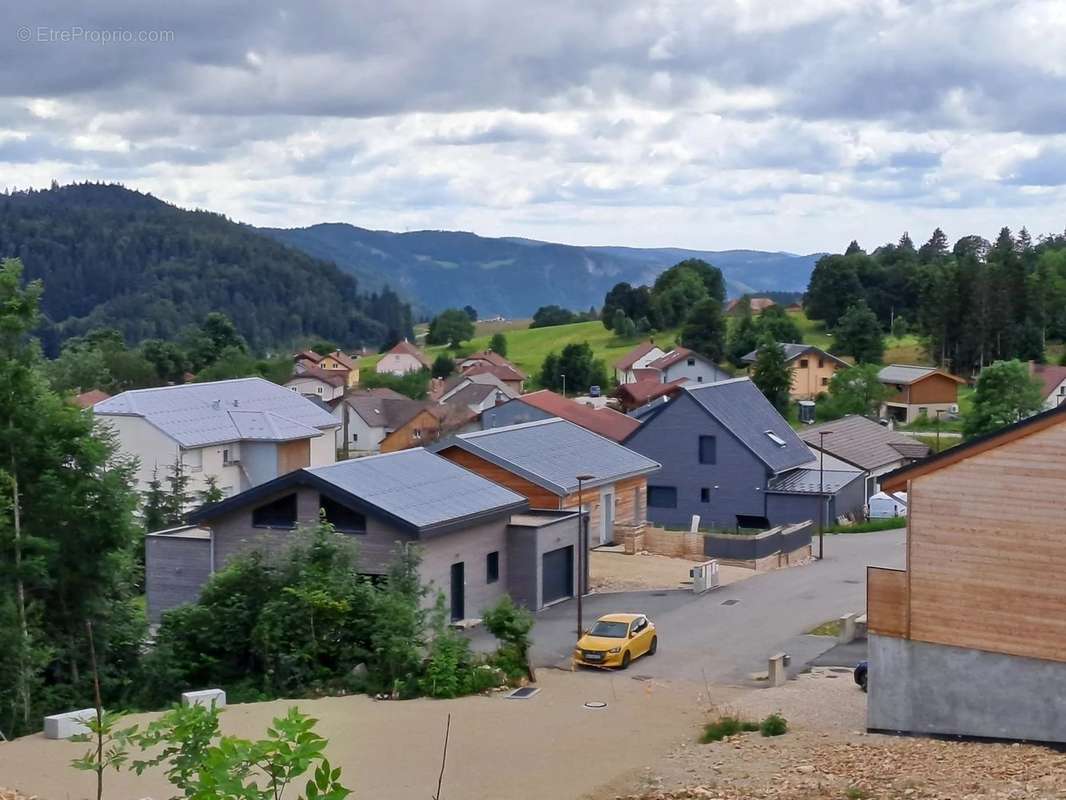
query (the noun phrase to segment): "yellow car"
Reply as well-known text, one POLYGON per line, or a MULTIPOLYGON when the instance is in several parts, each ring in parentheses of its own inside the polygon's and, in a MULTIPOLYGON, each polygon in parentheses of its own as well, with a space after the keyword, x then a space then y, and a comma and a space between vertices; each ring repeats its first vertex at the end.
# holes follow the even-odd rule
POLYGON ((577 643, 573 657, 574 663, 587 666, 627 668, 632 660, 644 655, 654 655, 657 649, 657 635, 655 626, 644 614, 629 613, 607 614, 599 618, 589 631, 582 636, 577 643))

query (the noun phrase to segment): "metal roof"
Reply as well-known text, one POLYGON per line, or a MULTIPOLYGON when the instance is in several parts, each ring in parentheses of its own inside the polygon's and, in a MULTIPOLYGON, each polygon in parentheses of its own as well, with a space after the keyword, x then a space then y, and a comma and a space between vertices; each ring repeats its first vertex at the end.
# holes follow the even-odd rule
POLYGON ((878 379, 882 382, 896 384, 909 384, 936 372, 936 368, 930 367, 891 364, 882 368, 878 374, 878 379))
MULTIPOLYGON (((801 343, 779 343, 784 351, 786 362, 789 362, 807 353, 814 352, 821 357, 829 359, 843 366, 851 366, 848 362, 824 350, 813 345, 801 343)), ((757 359, 758 350, 756 349, 743 356, 742 360, 746 363, 752 363, 757 359)))
POLYGON ((921 442, 889 429, 875 421, 856 415, 849 416, 801 429, 798 435, 812 447, 818 447, 820 437, 826 453, 841 459, 862 469, 871 470, 909 458, 920 458, 929 454, 929 447, 921 442), (818 434, 826 431, 831 432, 821 438, 818 434))
POLYGON ((749 378, 736 378, 730 380, 682 387, 694 400, 747 447, 776 474, 813 461, 815 456, 801 439, 749 378), (783 445, 776 443, 773 436, 782 441, 783 445))
POLYGON ((774 477, 768 482, 767 491, 773 493, 804 494, 833 494, 849 484, 853 481, 862 477, 863 473, 859 471, 831 470, 825 470, 821 472, 816 468, 802 468, 789 471, 774 477), (820 492, 820 486, 825 490, 820 492))
POLYGON ((257 377, 222 381, 127 391, 99 403, 93 409, 96 415, 134 416, 143 418, 185 447, 197 447, 241 440, 286 441, 320 436, 323 430, 335 428, 340 424, 331 414, 294 391, 257 377))
POLYGON ((592 487, 610 484, 623 479, 651 473, 660 469, 660 464, 617 443, 563 419, 552 418, 543 420, 462 434, 438 443, 432 448, 437 452, 455 445, 560 496, 567 496, 578 489, 576 475, 587 474, 595 476, 584 485, 592 487))

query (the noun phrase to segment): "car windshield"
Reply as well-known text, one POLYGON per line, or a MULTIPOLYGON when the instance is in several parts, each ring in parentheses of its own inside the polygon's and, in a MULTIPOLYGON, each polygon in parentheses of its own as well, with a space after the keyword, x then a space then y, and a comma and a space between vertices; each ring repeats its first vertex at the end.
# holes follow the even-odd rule
POLYGON ((600 620, 596 622, 590 632, 591 635, 596 636, 614 638, 622 638, 626 637, 628 629, 628 624, 624 622, 617 622, 600 620))

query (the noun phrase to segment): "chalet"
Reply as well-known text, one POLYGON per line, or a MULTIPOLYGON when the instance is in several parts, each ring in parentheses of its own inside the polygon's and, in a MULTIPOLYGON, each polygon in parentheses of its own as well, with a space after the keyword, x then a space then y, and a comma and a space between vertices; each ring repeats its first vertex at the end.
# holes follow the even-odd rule
POLYGON ((1066 366, 1060 366, 1040 364, 1029 361, 1030 373, 1040 381, 1042 389, 1043 405, 1044 409, 1053 409, 1066 400, 1066 366))
POLYGON ((621 385, 643 381, 654 381, 660 383, 668 383, 679 380, 683 380, 698 383, 711 382, 726 379, 731 376, 711 360, 685 347, 677 346, 666 352, 649 341, 638 345, 625 357, 615 364, 617 382, 621 385))
POLYGON ((429 369, 431 365, 428 359, 422 351, 412 344, 405 340, 396 344, 393 348, 386 352, 378 362, 375 369, 378 374, 389 374, 401 376, 424 369, 429 369))
POLYGON ((905 424, 913 422, 921 416, 934 417, 937 412, 958 412, 958 386, 966 384, 963 379, 932 367, 893 364, 883 367, 877 378, 893 392, 882 405, 881 415, 905 424))
MULTIPOLYGON (((813 399, 820 394, 828 391, 830 381, 836 372, 851 366, 848 362, 817 347, 800 343, 781 343, 791 374, 790 397, 795 400, 813 399)), ((752 351, 743 357, 744 363, 753 364, 757 356, 757 351, 752 351)))
POLYGON ((532 508, 551 510, 578 509, 578 475, 594 476, 583 483, 584 504, 589 516, 589 547, 614 542, 617 531, 641 528, 645 522, 645 501, 648 476, 659 469, 659 464, 610 440, 563 419, 553 418, 459 435, 444 440, 432 448, 435 452, 526 497, 532 508))
POLYGON ((863 472, 866 478, 866 496, 871 496, 878 491, 880 478, 886 474, 928 456, 930 452, 929 446, 912 437, 901 434, 873 420, 857 415, 850 415, 828 422, 803 428, 796 432, 816 454, 822 453, 863 472))
POLYGON ((710 384, 684 386, 674 398, 654 406, 624 445, 663 465, 661 471, 648 480, 647 492, 648 519, 664 525, 688 526, 696 514, 705 526, 718 528, 761 527, 819 519, 819 508, 826 522, 841 516, 861 517, 866 499, 863 472, 847 465, 826 465, 820 472, 815 455, 749 379, 739 378, 710 384))
POLYGON ((347 376, 345 372, 336 370, 326 370, 315 366, 305 368, 301 371, 294 374, 284 385, 288 389, 303 395, 315 396, 325 401, 330 401, 343 395, 347 388, 347 376))
POLYGON ((441 592, 455 621, 478 616, 507 593, 532 610, 572 595, 577 579, 574 556, 578 526, 575 512, 532 512, 523 496, 420 448, 337 463, 328 467, 301 469, 216 504, 205 506, 189 515, 190 525, 146 536, 146 590, 149 619, 157 622, 164 611, 195 600, 208 577, 237 557, 254 552, 272 554, 290 547, 300 530, 314 527, 323 516, 340 534, 358 545, 359 571, 373 576, 385 573, 401 548, 416 543, 421 551, 420 577, 431 589, 424 602, 430 606, 441 592))
POLYGON ((490 350, 486 350, 469 355, 459 360, 457 366, 461 374, 469 376, 488 374, 493 375, 516 395, 522 393, 527 376, 512 363, 502 356, 490 350))
POLYGON ((481 415, 482 430, 547 419, 554 417, 562 418, 613 441, 621 442, 639 426, 638 421, 610 408, 593 408, 555 393, 547 389, 530 393, 483 411, 481 415))
POLYGON ((467 407, 476 414, 518 396, 516 391, 502 382, 492 374, 483 373, 471 376, 465 374, 454 376, 444 383, 438 402, 467 407))
MULTIPOLYGON (((747 298, 750 304, 752 316, 760 314, 766 309, 776 305, 775 301, 766 297, 753 297, 747 298)), ((741 305, 745 298, 737 298, 728 301, 724 309, 724 313, 731 316, 740 313, 741 305)))
POLYGON ((350 388, 358 384, 360 375, 360 370, 356 359, 338 350, 322 357, 317 366, 325 371, 344 373, 346 386, 350 388))
POLYGON ((414 400, 389 389, 371 389, 371 390, 351 392, 331 403, 333 416, 339 424, 336 443, 337 449, 350 455, 366 455, 380 452, 382 443, 388 435, 403 427, 425 407, 426 403, 414 400))
POLYGON ((450 435, 478 429, 478 414, 463 405, 447 403, 441 404, 428 402, 420 404, 419 410, 410 418, 388 433, 380 443, 380 452, 390 452, 428 445, 450 435))
POLYGON ((1066 405, 1062 405, 883 476, 884 490, 909 493, 905 570, 868 568, 867 582, 869 670, 868 729, 875 731, 1022 740, 1063 744, 1066 740, 1066 700, 1059 688, 1066 679, 1066 583, 1062 580, 1066 556, 1066 529, 1061 502, 1066 486, 1066 405))
POLYGON ((164 479, 179 461, 190 480, 188 490, 194 496, 206 488, 208 478, 213 478, 224 494, 235 494, 296 469, 329 465, 335 461, 334 430, 339 424, 327 411, 297 393, 261 378, 231 380, 127 391, 94 405, 94 417, 109 426, 117 435, 120 452, 137 457, 136 486, 144 492, 154 477, 164 479))
POLYGON ((619 385, 637 382, 638 378, 636 371, 647 367, 647 365, 665 355, 665 351, 655 344, 653 339, 636 345, 632 350, 614 364, 616 380, 619 385))

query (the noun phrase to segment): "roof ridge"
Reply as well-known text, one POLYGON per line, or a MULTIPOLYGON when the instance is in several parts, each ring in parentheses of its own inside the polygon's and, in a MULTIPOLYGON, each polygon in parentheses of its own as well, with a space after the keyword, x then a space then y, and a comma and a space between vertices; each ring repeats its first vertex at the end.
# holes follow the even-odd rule
POLYGON ((459 434, 459 438, 468 439, 480 438, 489 435, 519 429, 529 428, 562 422, 570 424, 575 424, 557 416, 546 419, 514 424, 506 426, 459 434))
POLYGON ((259 376, 247 376, 249 377, 225 379, 217 381, 212 381, 200 383, 195 382, 163 386, 139 388, 140 389, 128 389, 112 397, 119 397, 123 395, 131 395, 161 391, 170 391, 189 388, 201 388, 214 385, 225 384, 249 381, 259 381, 278 385, 259 376))

